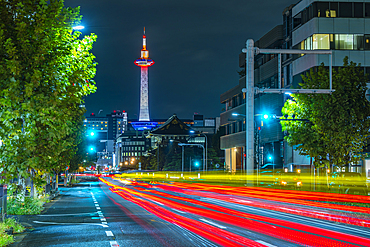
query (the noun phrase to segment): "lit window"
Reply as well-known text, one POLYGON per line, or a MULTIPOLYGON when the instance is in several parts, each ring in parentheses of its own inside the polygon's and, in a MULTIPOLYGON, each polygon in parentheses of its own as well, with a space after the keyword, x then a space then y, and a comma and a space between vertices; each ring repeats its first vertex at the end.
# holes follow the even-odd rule
POLYGON ((103 124, 103 122, 100 123, 103 124))
POLYGON ((311 36, 309 37, 305 40, 305 50, 311 50, 312 48, 312 37, 311 36))
POLYGON ((313 50, 320 49, 330 49, 329 34, 314 34, 312 38, 312 48, 313 50))
POLYGON ((107 125, 104 126, 107 127, 107 125))
POLYGON ((335 37, 335 49, 350 50, 354 49, 353 48, 353 39, 354 35, 352 34, 336 34, 335 37))

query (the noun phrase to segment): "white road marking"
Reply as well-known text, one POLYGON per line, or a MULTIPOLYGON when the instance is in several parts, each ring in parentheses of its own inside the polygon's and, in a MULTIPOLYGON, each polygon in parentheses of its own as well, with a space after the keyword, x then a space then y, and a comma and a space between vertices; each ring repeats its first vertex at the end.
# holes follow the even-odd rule
POLYGON ((175 209, 173 209, 173 210, 183 214, 186 214, 186 212, 175 209))
POLYGON ((106 219, 105 218, 101 218, 101 221, 106 221, 106 219))
POLYGON ((278 246, 274 245, 268 243, 261 240, 254 240, 257 242, 261 244, 265 245, 269 247, 276 247, 278 246))
POLYGON ((96 209, 102 209, 100 207, 96 207, 96 209))
POLYGON ((113 231, 105 231, 107 236, 114 236, 112 232, 113 231))
POLYGON ((155 203, 161 205, 165 205, 161 203, 154 200, 149 199, 149 201, 151 201, 155 203))
POLYGON ((118 243, 115 241, 110 241, 110 246, 113 247, 119 247, 118 243))
POLYGON ((93 212, 91 213, 87 213, 71 214, 58 214, 42 215, 36 215, 39 216, 54 216, 52 217, 59 216, 67 216, 82 215, 95 215, 96 213, 97 212, 93 212))
POLYGON ((102 222, 103 225, 107 225, 107 222, 102 222))
POLYGON ((205 219, 201 218, 200 220, 204 221, 205 222, 218 227, 222 229, 226 229, 227 227, 220 225, 211 221, 209 221, 205 219))
POLYGON ((66 223, 50 222, 46 222, 36 221, 32 221, 35 223, 42 224, 46 224, 61 225, 96 225, 105 227, 109 227, 107 226, 103 222, 102 224, 96 223, 66 223))

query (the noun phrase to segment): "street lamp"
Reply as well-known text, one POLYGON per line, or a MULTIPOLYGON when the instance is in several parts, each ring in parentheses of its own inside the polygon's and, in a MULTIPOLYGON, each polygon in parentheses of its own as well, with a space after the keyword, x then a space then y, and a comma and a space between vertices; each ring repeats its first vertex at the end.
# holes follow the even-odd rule
POLYGON ((72 27, 73 30, 81 30, 85 28, 84 26, 80 25, 72 27))
MULTIPOLYGON (((184 146, 181 146, 182 150, 182 174, 184 171, 184 146)), ((174 141, 174 140, 171 139, 170 142, 173 143, 174 141)), ((180 141, 176 141, 177 142, 182 143, 180 141)))
MULTIPOLYGON (((203 170, 207 171, 208 161, 208 156, 207 151, 208 153, 207 147, 208 149, 207 140, 207 136, 203 133, 198 133, 199 135, 203 135, 205 138, 205 162, 203 166, 204 166, 203 169, 203 170)), ((193 130, 188 131, 192 134, 193 134, 196 132, 193 130)), ((204 150, 204 147, 203 148, 204 150)))
MULTIPOLYGON (((182 146, 198 146, 203 148, 203 165, 205 161, 205 150, 204 145, 200 144, 192 143, 193 144, 180 143, 177 145, 182 146)), ((203 168, 205 168, 204 165, 203 168)), ((205 171, 204 169, 203 171, 205 171)))

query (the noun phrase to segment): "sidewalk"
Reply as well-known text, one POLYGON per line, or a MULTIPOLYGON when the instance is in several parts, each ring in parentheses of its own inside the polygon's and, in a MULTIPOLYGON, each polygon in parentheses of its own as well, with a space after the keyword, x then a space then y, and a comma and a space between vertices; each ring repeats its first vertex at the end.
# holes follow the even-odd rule
POLYGON ((103 226, 99 220, 99 216, 94 206, 93 195, 99 190, 96 186, 90 187, 92 183, 88 184, 82 184, 78 187, 59 187, 59 194, 52 199, 50 203, 45 204, 45 208, 40 215, 9 216, 16 219, 28 229, 23 233, 15 235, 15 243, 9 246, 17 247, 22 246, 32 247, 49 246, 107 246, 106 241, 101 242, 105 235, 103 226))

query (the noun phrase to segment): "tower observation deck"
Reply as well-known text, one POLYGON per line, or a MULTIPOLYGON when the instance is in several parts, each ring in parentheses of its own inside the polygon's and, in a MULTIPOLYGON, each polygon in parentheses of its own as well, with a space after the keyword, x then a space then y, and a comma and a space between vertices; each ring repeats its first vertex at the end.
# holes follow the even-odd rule
POLYGON ((143 42, 143 48, 141 51, 141 57, 137 59, 136 59, 134 63, 138 66, 141 67, 141 81, 140 102, 140 106, 139 121, 150 121, 149 111, 148 92, 148 67, 152 66, 155 62, 153 60, 149 58, 149 52, 146 48, 146 40, 145 29, 144 27, 143 42))

